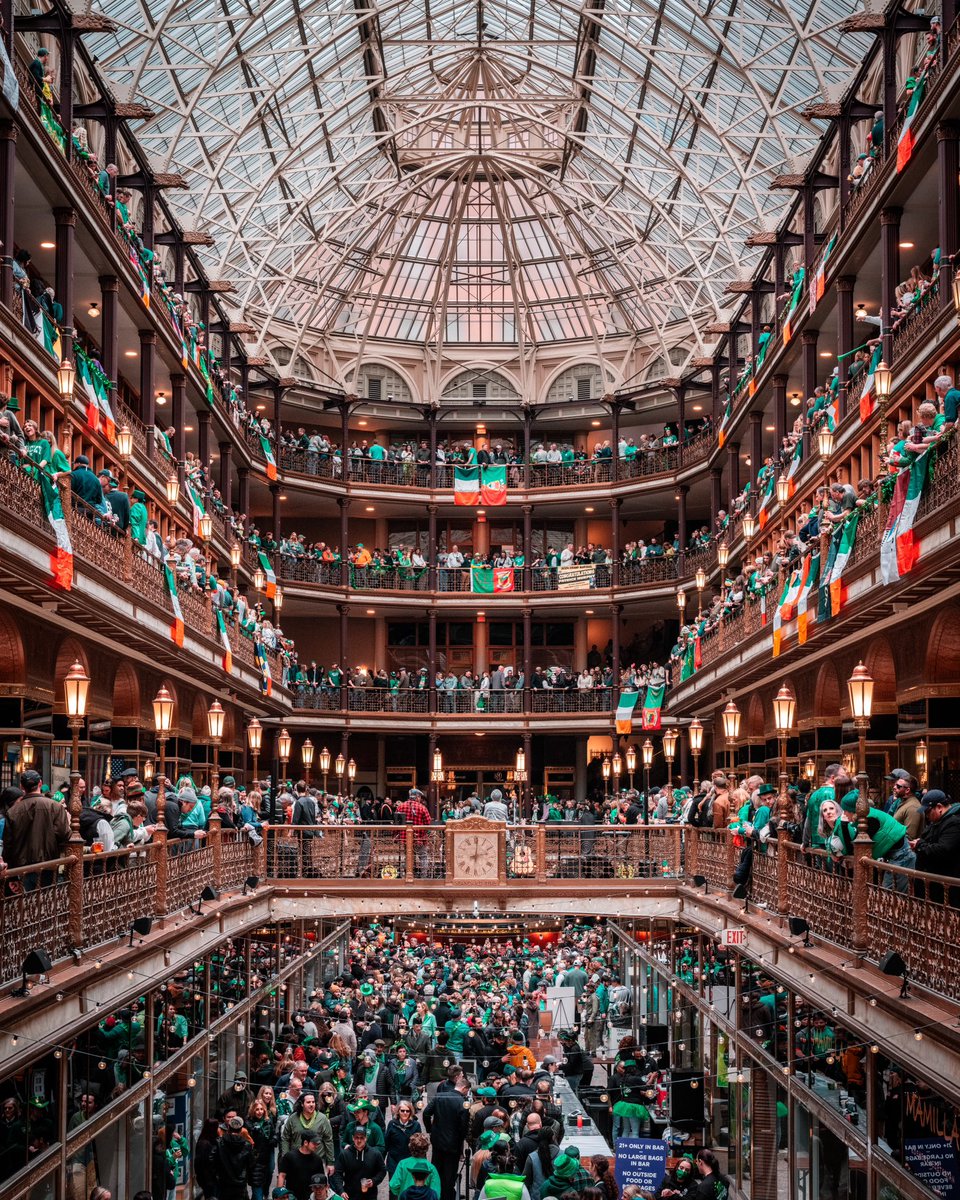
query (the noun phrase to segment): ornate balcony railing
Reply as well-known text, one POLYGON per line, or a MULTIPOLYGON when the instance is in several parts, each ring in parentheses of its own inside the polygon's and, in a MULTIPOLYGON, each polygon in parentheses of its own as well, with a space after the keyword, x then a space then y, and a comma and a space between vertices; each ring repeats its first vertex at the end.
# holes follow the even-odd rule
MULTIPOLYGON (((577 713, 610 714, 615 696, 611 687, 576 690, 544 689, 508 689, 501 691, 470 689, 452 690, 410 687, 395 688, 347 685, 344 690, 347 711, 372 713, 462 715, 485 717, 577 713)), ((341 712, 341 689, 322 685, 293 685, 293 707, 305 711, 341 712)))

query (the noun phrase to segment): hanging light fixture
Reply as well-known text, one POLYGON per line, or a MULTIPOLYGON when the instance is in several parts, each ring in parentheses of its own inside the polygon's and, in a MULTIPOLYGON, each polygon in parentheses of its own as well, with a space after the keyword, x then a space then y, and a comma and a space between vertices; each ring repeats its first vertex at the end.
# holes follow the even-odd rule
POLYGON ((171 474, 167 479, 165 485, 165 493, 168 504, 172 507, 178 503, 180 492, 180 484, 176 474, 171 474))
POLYGON ((166 686, 162 684, 153 702, 155 731, 159 738, 168 736, 171 730, 174 707, 174 700, 166 686))
POLYGON ((292 740, 291 736, 286 728, 282 728, 277 740, 277 744, 278 756, 282 762, 286 763, 290 757, 292 745, 292 740))
POLYGON ((741 714, 739 709, 735 702, 731 699, 725 707, 722 713, 722 717, 725 737, 729 741, 734 741, 738 738, 741 719, 741 714))
POLYGON ((644 767, 649 768, 652 766, 654 754, 654 747, 652 741, 647 737, 641 747, 642 759, 644 767))
POLYGON ((749 512, 744 515, 742 522, 744 537, 749 541, 755 536, 757 523, 755 516, 749 512))
POLYGON ((882 359, 874 371, 874 383, 878 400, 884 401, 890 398, 893 388, 893 372, 882 359))
POLYGON ((116 438, 117 451, 120 458, 126 461, 132 456, 133 448, 133 436, 131 431, 128 426, 124 425, 117 431, 116 438))
POLYGON ((58 391, 63 400, 72 400, 76 376, 76 369, 74 364, 70 359, 66 358, 61 361, 57 369, 58 391))
POLYGON ((312 767, 314 756, 314 745, 308 737, 303 743, 301 749, 301 757, 304 768, 308 770, 312 767))
POLYGON ((723 541, 718 544, 717 551, 717 556, 718 564, 722 570, 727 566, 729 559, 729 548, 726 542, 723 541))
POLYGON ((242 557, 242 549, 239 543, 234 542, 230 550, 230 562, 233 569, 239 568, 242 557))
POLYGON ((259 592, 263 591, 266 585, 266 577, 262 568, 259 566, 253 571, 253 582, 255 589, 259 592))
POLYGON ((862 725, 869 725, 872 713, 874 681, 861 661, 855 668, 847 683, 847 687, 851 714, 858 728, 862 725))
POLYGON ((785 474, 781 474, 778 478, 776 484, 776 493, 778 502, 782 506, 787 504, 790 499, 791 481, 785 474))
POLYGON ((691 751, 694 755, 698 755, 702 752, 703 736, 703 727, 698 718, 694 718, 691 722, 688 731, 691 751))
POLYGON ((774 716, 775 726, 780 737, 786 737, 793 727, 796 704, 795 698, 788 685, 784 682, 773 701, 774 716))
POLYGON ((819 457, 825 464, 833 455, 835 443, 835 435, 826 425, 822 425, 817 435, 819 457))

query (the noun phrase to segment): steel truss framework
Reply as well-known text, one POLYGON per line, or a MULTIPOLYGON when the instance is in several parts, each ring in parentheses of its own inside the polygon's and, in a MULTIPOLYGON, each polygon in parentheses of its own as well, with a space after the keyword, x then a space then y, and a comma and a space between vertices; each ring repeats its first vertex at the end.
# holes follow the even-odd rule
POLYGON ((103 0, 119 30, 89 40, 117 95, 145 100, 157 114, 136 130, 158 169, 183 171, 192 187, 171 197, 186 229, 204 229, 217 239, 207 259, 211 277, 234 279, 245 319, 298 331, 297 341, 337 333, 353 335, 364 351, 372 338, 419 342, 442 358, 444 346, 483 343, 516 345, 520 354, 546 342, 584 338, 597 347, 612 334, 649 332, 664 345, 702 346, 701 327, 722 310, 725 284, 750 272, 746 234, 775 220, 788 198, 768 191, 770 178, 811 150, 823 129, 799 116, 803 107, 846 82, 866 47, 863 39, 835 31, 850 9, 845 0, 527 0, 493 4, 474 0, 103 0))

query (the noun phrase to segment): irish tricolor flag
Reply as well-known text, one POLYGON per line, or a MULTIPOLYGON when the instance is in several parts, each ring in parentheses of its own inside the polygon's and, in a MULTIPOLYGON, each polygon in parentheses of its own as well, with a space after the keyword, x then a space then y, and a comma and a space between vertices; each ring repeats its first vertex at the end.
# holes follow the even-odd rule
POLYGON ((793 275, 793 288, 788 309, 783 322, 782 335, 783 345, 788 344, 793 335, 793 318, 798 307, 805 277, 805 269, 801 266, 793 275))
POLYGON ((914 527, 917 511, 929 469, 929 451, 925 451, 908 469, 903 469, 898 476, 890 506, 890 510, 880 549, 881 576, 885 585, 894 582, 911 571, 918 561, 920 550, 914 527))
POLYGON ((772 650, 774 658, 780 654, 782 643, 782 633, 781 628, 783 623, 792 619, 794 612, 794 607, 799 597, 803 582, 803 571, 802 567, 791 572, 785 584, 779 601, 774 611, 773 618, 773 641, 772 650))
POLYGON ((633 716, 639 697, 639 692, 633 691, 631 692, 622 692, 619 699, 616 714, 616 733, 623 735, 629 735, 632 731, 633 716))
POLYGON ((898 139, 897 154, 897 173, 902 172, 912 157, 915 144, 914 128, 917 111, 922 101, 926 85, 925 78, 921 77, 916 82, 910 98, 905 119, 898 139))
POLYGON ((723 413, 718 429, 718 446, 722 449, 726 440, 726 426, 730 418, 732 410, 732 402, 728 400, 723 413))
POLYGON ((261 691, 263 695, 268 697, 272 695, 272 675, 266 650, 260 641, 255 641, 254 646, 255 656, 260 670, 261 678, 261 691))
POLYGON ((173 610, 174 618, 170 628, 171 638, 179 648, 184 645, 184 621, 181 606, 179 600, 176 583, 173 573, 169 567, 165 565, 164 570, 165 579, 173 610))
POLYGON ((489 594, 511 592, 515 591, 515 583, 514 568, 501 568, 471 567, 471 589, 474 594, 489 594))
POLYGON ((796 443, 791 460, 787 469, 786 475, 789 485, 789 496, 792 498, 795 492, 795 477, 799 470, 802 460, 803 447, 801 438, 796 443))
POLYGON ((776 482, 772 469, 764 491, 758 507, 757 516, 761 530, 764 528, 769 519, 769 509, 772 505, 773 498, 775 494, 776 482))
POLYGON ((481 476, 480 499, 483 505, 493 506, 506 504, 507 496, 507 477, 505 465, 483 466, 481 476))
POLYGON ((63 510, 59 488, 46 471, 45 465, 39 466, 41 497, 46 517, 55 535, 57 547, 50 557, 50 563, 53 586, 65 591, 72 589, 73 573, 73 554, 72 545, 63 510))
POLYGON ((842 525, 829 577, 823 581, 829 585, 829 613, 831 617, 837 616, 846 602, 846 589, 842 577, 855 543, 860 514, 860 510, 855 509, 842 525))
POLYGON ((477 505, 480 500, 480 472, 479 467, 458 467, 454 471, 454 499, 456 505, 477 505))
POLYGON ((807 642, 811 612, 815 615, 815 605, 810 603, 811 594, 816 598, 819 581, 820 556, 818 550, 808 555, 806 562, 805 579, 797 603, 797 620, 798 642, 802 645, 807 642))
POLYGON ((875 373, 882 357, 882 345, 878 344, 875 348, 872 356, 868 372, 860 398, 859 404, 861 421, 867 421, 872 415, 876 408, 877 402, 875 383, 875 373))
POLYGON ((266 578, 266 582, 265 593, 268 599, 273 599, 276 594, 276 576, 274 571, 266 554, 262 552, 258 552, 258 558, 266 578))
POLYGON ((261 434, 260 441, 262 449, 266 462, 266 474, 268 479, 272 480, 276 480, 278 476, 276 461, 268 438, 261 434))
POLYGON ((835 233, 824 248, 818 263, 811 285, 809 293, 809 313, 814 313, 819 302, 825 291, 825 280, 827 263, 837 241, 837 234, 835 233))
POLYGON ((224 649, 224 653, 222 661, 223 670, 228 674, 232 674, 232 649, 223 613, 218 607, 215 612, 219 636, 224 649))
MULTIPOLYGON (((655 731, 660 729, 661 723, 661 712, 665 689, 664 684, 657 687, 647 686, 642 708, 642 728, 646 731, 655 731)), ((618 726, 619 724, 619 709, 618 711, 618 726)))

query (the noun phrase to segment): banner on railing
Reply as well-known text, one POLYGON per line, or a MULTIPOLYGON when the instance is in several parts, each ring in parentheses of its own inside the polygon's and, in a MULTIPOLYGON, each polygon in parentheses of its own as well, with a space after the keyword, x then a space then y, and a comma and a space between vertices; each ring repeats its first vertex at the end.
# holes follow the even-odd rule
POLYGON ((783 321, 782 334, 783 345, 788 344, 793 334, 793 318, 799 304, 805 277, 805 267, 799 266, 792 276, 792 290, 787 312, 783 321))
POLYGON ((722 449, 726 440, 726 427, 729 421, 732 411, 732 402, 728 400, 721 418, 718 428, 718 447, 722 449))
POLYGON ((474 506, 481 503, 487 506, 498 506, 506 504, 507 496, 507 474, 505 465, 490 465, 488 466, 456 466, 454 472, 454 502, 458 505, 474 506))
POLYGON ((808 564, 805 582, 797 602, 797 621, 798 641, 801 645, 805 644, 808 638, 811 609, 815 618, 816 606, 810 603, 811 595, 816 596, 819 584, 820 570, 820 554, 818 549, 808 556, 808 564))
POLYGON ((224 653, 222 661, 222 666, 225 673, 232 674, 233 659, 232 658, 232 649, 226 624, 222 611, 216 607, 215 613, 218 631, 219 636, 224 649, 224 653))
POLYGON ((914 461, 909 468, 902 469, 898 475, 890 505, 889 513, 880 548, 881 577, 884 584, 892 583, 912 571, 920 556, 919 542, 914 531, 916 514, 929 471, 931 456, 928 449, 914 461))
POLYGON ((616 730, 618 734, 629 735, 632 731, 633 716, 639 697, 639 692, 635 691, 622 692, 619 698, 616 714, 616 730))
POLYGON ((515 588, 515 575, 514 568, 501 568, 471 567, 471 592, 478 594, 489 594, 513 592, 515 588))
POLYGON ((59 363, 62 357, 62 349, 60 328, 50 315, 41 308, 38 315, 40 319, 34 331, 34 335, 39 344, 59 363))
POLYGON ((795 478, 802 462, 803 452, 803 440, 802 437, 797 440, 786 474, 789 490, 789 497, 793 497, 796 489, 795 478))
POLYGON ((661 726, 661 713, 665 690, 665 684, 657 687, 647 686, 641 713, 642 727, 644 731, 658 731, 661 726))
POLYGON ((278 476, 276 461, 268 438, 261 434, 259 439, 266 462, 266 474, 268 479, 272 480, 276 480, 278 476))
POLYGON ((192 510, 192 525, 194 537, 199 535, 200 527, 199 521, 205 514, 205 509, 202 500, 200 496, 192 484, 188 483, 187 488, 192 510))
POLYGON ((557 587, 559 591, 593 588, 595 584, 595 565, 562 566, 557 570, 557 587))
POLYGON ((875 372, 882 358, 882 343, 878 342, 874 349, 859 404, 861 421, 867 421, 876 409, 877 403, 877 397, 875 383, 875 372))
POLYGON ((813 314, 825 291, 825 280, 827 263, 836 244, 838 236, 835 232, 824 248, 819 259, 811 284, 809 294, 809 313, 813 314))
POLYGON ((454 501, 456 505, 479 505, 480 493, 480 467, 458 467, 454 469, 454 501))
POLYGON ((926 84, 925 76, 921 76, 919 79, 909 78, 906 84, 907 90, 913 84, 905 119, 898 139, 897 154, 897 173, 902 172, 910 161, 915 147, 914 125, 916 120, 916 115, 924 95, 926 84))
POLYGON ((826 565, 822 567, 819 590, 817 622, 823 623, 838 615, 846 602, 846 590, 842 576, 854 548, 861 510, 855 509, 847 518, 839 531, 833 534, 826 565))
POLYGON ((92 431, 102 431, 112 445, 116 441, 116 426, 109 398, 110 382, 101 365, 97 360, 87 356, 79 347, 75 346, 77 377, 87 398, 86 413, 86 421, 92 431))
POLYGON ((273 599, 276 595, 276 576, 271 564, 266 554, 260 551, 258 557, 266 579, 265 593, 268 599, 273 599))
POLYGON ((173 573, 169 567, 165 564, 163 569, 166 583, 173 610, 174 618, 170 628, 171 638, 179 648, 184 645, 184 619, 178 595, 176 581, 173 573))
POLYGON ((776 480, 773 470, 771 469, 763 491, 763 493, 757 509, 757 518, 761 529, 764 528, 769 519, 769 510, 772 505, 776 487, 776 480))
POLYGON ((57 548, 50 556, 50 564, 53 586, 61 590, 68 590, 72 589, 73 571, 73 549, 63 510, 59 488, 48 473, 46 464, 38 464, 39 485, 44 512, 57 540, 57 548))
POLYGON ((254 646, 255 655, 260 670, 261 678, 261 691, 266 698, 272 696, 272 675, 267 654, 266 649, 260 641, 255 641, 254 646))

